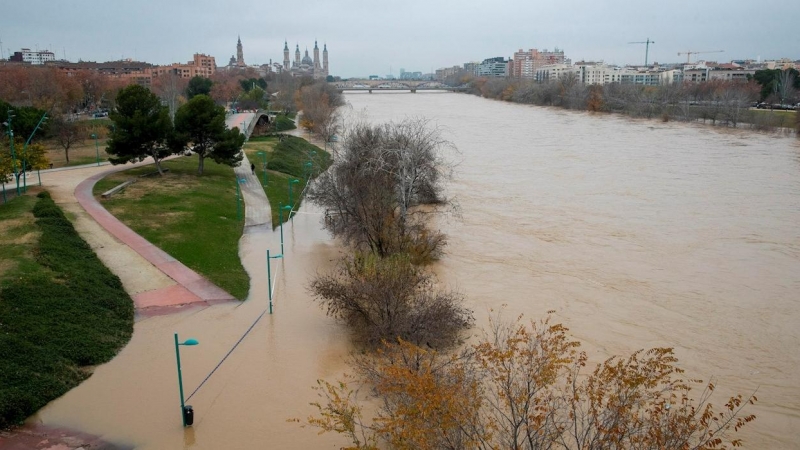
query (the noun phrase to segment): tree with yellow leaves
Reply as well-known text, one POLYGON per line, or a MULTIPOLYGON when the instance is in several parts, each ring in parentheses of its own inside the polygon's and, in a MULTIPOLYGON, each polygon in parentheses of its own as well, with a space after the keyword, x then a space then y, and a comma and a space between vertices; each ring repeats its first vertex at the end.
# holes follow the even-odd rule
POLYGON ((637 352, 626 358, 613 357, 596 366, 590 374, 583 373, 588 358, 562 324, 551 324, 549 316, 542 321, 525 324, 520 319, 510 323, 494 320, 488 333, 477 343, 454 354, 447 355, 402 341, 386 344, 374 355, 364 354, 353 357, 352 363, 355 373, 350 382, 333 384, 321 380, 318 389, 322 401, 314 404, 321 415, 309 417, 307 423, 326 432, 344 433, 352 439, 354 449, 489 449, 573 449, 577 450, 648 449, 707 450, 741 446, 741 441, 729 437, 756 417, 741 414, 743 407, 756 401, 755 395, 733 397, 718 411, 709 401, 714 385, 709 382, 697 397, 692 391, 701 381, 683 379, 672 349, 660 348, 637 352), (354 385, 366 387, 380 405, 371 421, 366 420, 358 398, 361 389, 352 389, 354 385))

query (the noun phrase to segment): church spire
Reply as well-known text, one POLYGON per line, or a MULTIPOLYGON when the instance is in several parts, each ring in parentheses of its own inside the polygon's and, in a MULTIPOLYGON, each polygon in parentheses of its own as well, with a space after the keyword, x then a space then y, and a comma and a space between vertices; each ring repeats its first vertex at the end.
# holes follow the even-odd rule
POLYGON ((243 56, 243 49, 241 41, 240 36, 237 36, 237 55, 236 62, 237 66, 241 67, 245 65, 244 63, 243 56))

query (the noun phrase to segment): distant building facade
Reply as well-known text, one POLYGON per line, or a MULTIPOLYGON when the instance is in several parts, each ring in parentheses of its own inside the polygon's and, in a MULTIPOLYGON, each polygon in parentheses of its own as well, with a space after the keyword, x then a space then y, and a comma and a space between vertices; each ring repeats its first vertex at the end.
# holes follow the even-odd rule
POLYGON ((654 86, 682 82, 684 73, 679 69, 664 70, 656 68, 649 70, 641 70, 636 68, 612 66, 599 62, 587 62, 581 61, 573 65, 563 64, 546 65, 537 69, 535 76, 535 81, 542 82, 557 80, 563 77, 574 75, 581 84, 588 85, 604 85, 614 83, 654 86))
POLYGON ((171 74, 184 78, 191 78, 196 76, 211 77, 216 71, 215 57, 198 53, 192 59, 185 64, 177 63, 171 65, 159 66, 148 63, 128 59, 124 60, 99 63, 95 62, 81 62, 73 63, 65 61, 58 61, 48 62, 47 65, 56 67, 68 75, 80 71, 94 71, 102 75, 112 78, 120 79, 147 87, 151 85, 154 78, 171 74))
POLYGON ((55 54, 52 52, 47 50, 39 51, 32 51, 28 48, 23 48, 19 51, 14 53, 9 57, 9 61, 27 63, 34 65, 42 65, 48 62, 55 61, 55 54))
POLYGON ((305 54, 302 59, 298 43, 294 55, 294 61, 290 61, 290 53, 287 40, 285 43, 283 51, 284 56, 283 65, 279 71, 290 73, 294 76, 309 76, 315 79, 325 79, 329 74, 329 56, 327 48, 327 44, 323 44, 322 59, 320 62, 320 53, 316 39, 313 50, 313 58, 309 56, 308 49, 305 50, 305 54))
POLYGON ((175 63, 168 66, 154 66, 151 70, 153 77, 171 73, 183 78, 191 78, 198 76, 208 78, 212 76, 217 70, 215 58, 212 56, 196 53, 193 57, 193 61, 189 61, 185 64, 175 63))
POLYGON ((509 76, 509 71, 510 61, 505 59, 504 57, 495 57, 486 59, 480 64, 478 66, 476 70, 476 75, 482 77, 505 77, 509 76))
POLYGON ((570 61, 566 58, 563 50, 555 48, 554 51, 531 49, 524 51, 521 49, 514 53, 510 66, 509 76, 516 78, 535 79, 536 71, 541 67, 546 65, 565 64, 569 65, 570 61))

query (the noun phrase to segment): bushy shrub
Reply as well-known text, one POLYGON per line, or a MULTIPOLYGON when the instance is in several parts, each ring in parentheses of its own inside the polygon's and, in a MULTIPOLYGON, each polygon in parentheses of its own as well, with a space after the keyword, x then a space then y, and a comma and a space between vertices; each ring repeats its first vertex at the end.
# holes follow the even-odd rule
POLYGON ((326 308, 329 315, 345 321, 355 333, 360 341, 371 347, 377 346, 383 341, 395 341, 399 339, 420 345, 437 348, 447 347, 458 342, 460 333, 472 324, 472 312, 462 306, 462 295, 451 291, 436 291, 433 276, 422 268, 411 263, 409 256, 398 254, 383 258, 371 253, 357 253, 353 257, 342 260, 336 273, 320 276, 313 280, 310 287, 319 302, 326 308))
POLYGON ((278 115, 275 119, 274 130, 277 132, 292 130, 297 128, 293 120, 285 115, 278 115))

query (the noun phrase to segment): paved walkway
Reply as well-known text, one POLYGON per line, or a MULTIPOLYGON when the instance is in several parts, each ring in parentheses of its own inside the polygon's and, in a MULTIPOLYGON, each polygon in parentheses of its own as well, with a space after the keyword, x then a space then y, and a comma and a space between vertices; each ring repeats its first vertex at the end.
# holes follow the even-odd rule
POLYGON ((108 212, 93 196, 92 190, 96 182, 115 170, 114 169, 91 176, 79 184, 74 192, 75 198, 91 217, 107 231, 173 280, 176 284, 132 295, 137 308, 164 307, 200 303, 212 304, 227 301, 235 300, 232 296, 148 241, 133 231, 108 212))
MULTIPOLYGON (((80 215, 85 211, 93 221, 76 220, 76 227, 108 267, 121 278, 126 289, 130 293, 139 312, 148 315, 170 313, 181 307, 208 305, 235 300, 232 296, 145 239, 126 226, 107 211, 93 196, 92 191, 96 182, 111 173, 132 168, 130 164, 121 166, 103 166, 87 165, 68 170, 42 171, 43 180, 56 201, 70 209, 69 205, 76 201, 84 211, 71 211, 80 215), (71 196, 65 191, 74 186, 71 196)), ((259 180, 250 170, 250 163, 245 156, 241 165, 234 170, 240 186, 245 207, 245 233, 271 230, 271 210, 266 196, 259 180)), ((253 119, 254 113, 232 114, 225 120, 229 127, 242 126, 253 119)))
MULTIPOLYGON (((233 168, 237 178, 245 205, 245 233, 250 233, 271 230, 272 222, 272 215, 269 203, 260 179, 251 171, 251 163, 245 154, 241 164, 241 166, 233 168)), ((251 113, 230 114, 226 119, 226 123, 230 129, 237 125, 241 129, 243 125, 254 119, 255 114, 251 113)))

